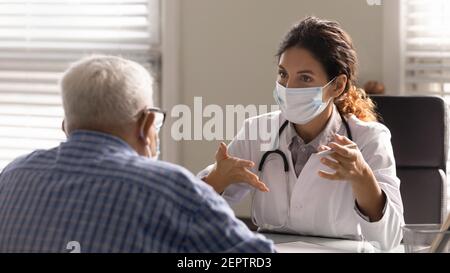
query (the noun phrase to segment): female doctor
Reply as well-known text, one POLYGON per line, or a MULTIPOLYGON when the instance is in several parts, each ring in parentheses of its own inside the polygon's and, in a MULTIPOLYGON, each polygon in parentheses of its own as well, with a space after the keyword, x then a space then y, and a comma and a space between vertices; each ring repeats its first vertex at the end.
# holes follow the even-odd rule
POLYGON ((238 202, 247 194, 252 193, 252 219, 260 230, 330 237, 362 239, 373 242, 381 249, 390 249, 397 246, 402 238, 400 226, 404 223, 402 204, 389 130, 377 121, 373 103, 363 90, 355 87, 357 58, 351 39, 338 23, 309 17, 297 24, 286 34, 278 49, 278 73, 274 96, 281 110, 246 120, 242 129, 228 147, 222 142, 216 154, 216 162, 198 174, 230 203, 238 202), (244 136, 246 131, 257 130, 256 124, 273 119, 281 125, 278 132, 278 147, 271 152, 261 151, 260 141, 250 140, 244 136))

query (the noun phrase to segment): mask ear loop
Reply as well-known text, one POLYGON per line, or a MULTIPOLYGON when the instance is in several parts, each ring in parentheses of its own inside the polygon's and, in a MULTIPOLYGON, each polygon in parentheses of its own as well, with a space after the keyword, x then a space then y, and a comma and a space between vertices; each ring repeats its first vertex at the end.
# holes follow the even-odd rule
POLYGON ((147 117, 149 116, 145 115, 146 113, 144 112, 144 121, 143 119, 139 134, 140 138, 146 142, 147 142, 144 135, 144 129, 145 123, 147 119, 147 117))
MULTIPOLYGON (((326 87, 327 87, 333 82, 337 79, 337 76, 335 77, 324 86, 322 88, 322 93, 323 91, 326 87)), ((328 106, 330 102, 333 102, 334 104, 334 99, 336 98, 330 97, 330 98, 327 103, 328 106)))
POLYGON ((149 144, 147 139, 145 138, 144 133, 144 129, 145 123, 147 119, 147 117, 149 116, 145 115, 145 111, 144 113, 144 119, 141 126, 139 134, 140 138, 144 141, 145 146, 148 156, 148 157, 152 157, 152 153, 150 148, 148 144, 149 144))
POLYGON ((329 85, 337 79, 337 76, 335 77, 324 86, 322 87, 325 88, 329 86, 329 85))

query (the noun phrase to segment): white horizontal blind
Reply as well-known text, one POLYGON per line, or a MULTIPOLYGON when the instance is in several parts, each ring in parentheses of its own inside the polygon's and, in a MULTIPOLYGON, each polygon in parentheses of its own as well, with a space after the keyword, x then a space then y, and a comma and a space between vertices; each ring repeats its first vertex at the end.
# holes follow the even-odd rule
POLYGON ((405 0, 403 3, 405 30, 405 67, 406 71, 405 80, 405 91, 409 94, 430 94, 443 96, 445 98, 450 98, 450 1, 446 0, 405 0))
MULTIPOLYGON (((157 68, 160 55, 159 43, 160 17, 159 0, 0 0, 0 170, 13 159, 18 156, 39 148, 48 148, 58 145, 65 137, 60 129, 63 115, 58 84, 58 79, 71 62, 91 53, 120 55, 137 61, 149 69, 157 68)), ((159 72, 151 71, 154 75, 159 72)))

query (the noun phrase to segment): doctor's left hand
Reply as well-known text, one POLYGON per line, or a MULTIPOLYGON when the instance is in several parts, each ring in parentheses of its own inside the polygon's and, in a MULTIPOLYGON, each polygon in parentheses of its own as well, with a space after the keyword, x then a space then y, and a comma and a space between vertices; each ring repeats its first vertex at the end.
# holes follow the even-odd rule
POLYGON ((386 203, 386 196, 381 189, 373 172, 360 151, 354 142, 350 141, 347 137, 336 134, 335 141, 331 142, 328 146, 322 146, 318 150, 327 150, 331 149, 334 151, 330 156, 333 160, 323 157, 320 162, 336 171, 333 173, 329 173, 322 170, 318 173, 320 177, 331 180, 339 180, 351 182, 351 184, 357 207, 365 215, 369 217, 370 221, 374 222, 382 218, 383 214, 383 209, 386 203), (355 148, 348 148, 344 145, 350 145, 355 144, 355 148))
POLYGON ((331 150, 335 151, 330 156, 332 159, 325 157, 321 158, 321 163, 336 171, 335 173, 331 173, 320 170, 318 174, 320 177, 331 180, 343 180, 356 183, 367 180, 368 178, 372 178, 373 174, 371 169, 364 159, 360 151, 357 147, 355 143, 348 139, 347 137, 336 134, 335 136, 335 140, 326 146, 319 147, 319 151, 327 150, 331 150), (355 144, 355 148, 347 148, 346 145, 350 145, 355 144))

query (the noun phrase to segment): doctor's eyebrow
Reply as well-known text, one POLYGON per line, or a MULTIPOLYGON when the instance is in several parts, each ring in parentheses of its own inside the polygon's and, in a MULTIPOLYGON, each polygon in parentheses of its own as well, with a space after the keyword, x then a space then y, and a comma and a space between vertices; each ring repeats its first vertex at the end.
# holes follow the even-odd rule
MULTIPOLYGON (((315 73, 311 70, 300 70, 302 71, 298 71, 297 74, 308 74, 315 75, 315 73)), ((286 71, 286 70, 282 65, 278 65, 278 68, 281 70, 286 71)))
POLYGON ((298 71, 297 74, 310 74, 314 75, 315 73, 311 70, 300 70, 302 71, 298 71))

